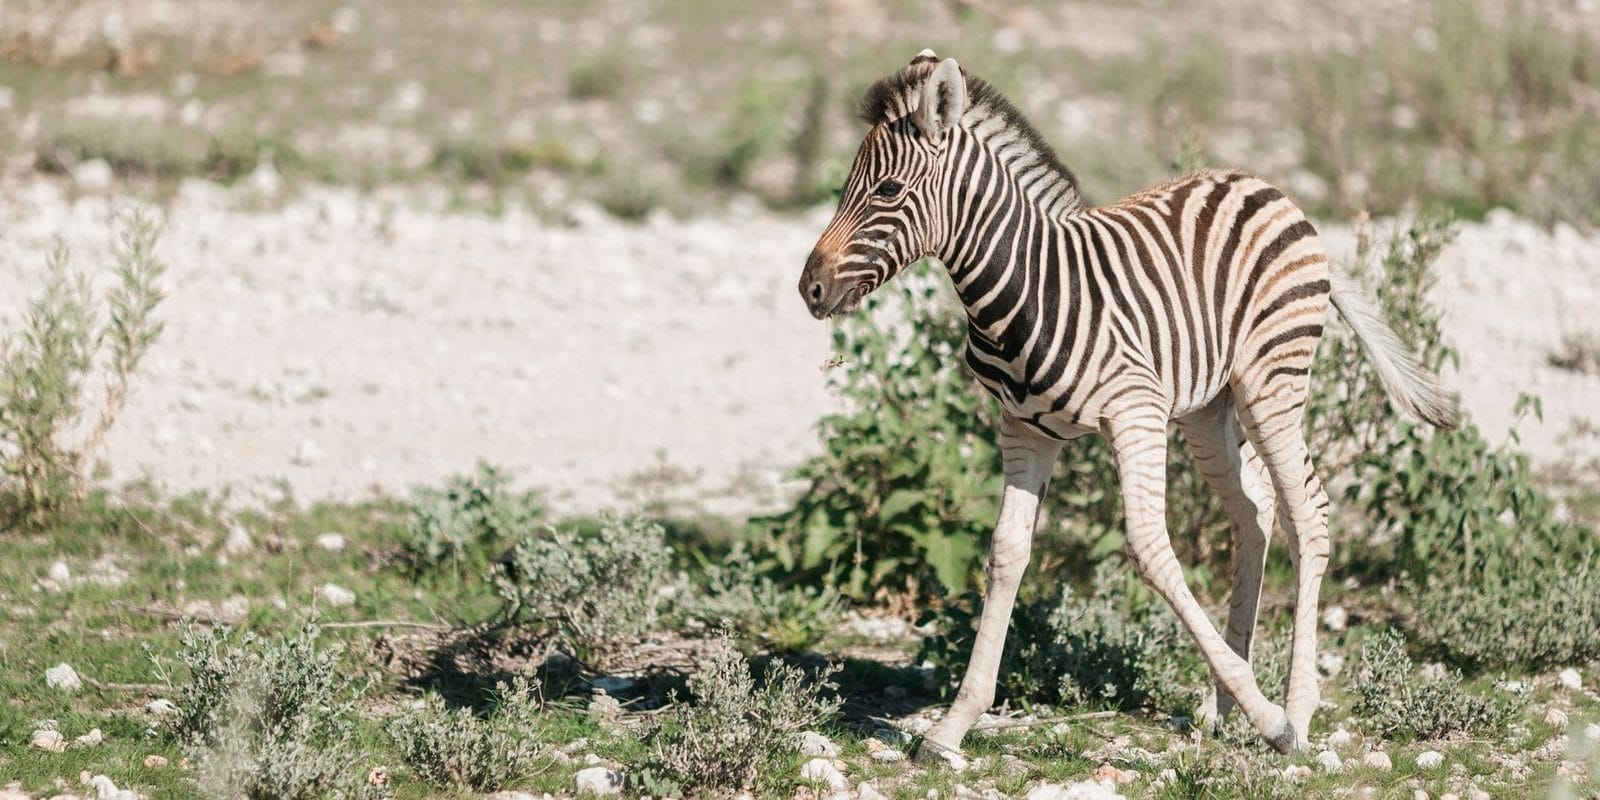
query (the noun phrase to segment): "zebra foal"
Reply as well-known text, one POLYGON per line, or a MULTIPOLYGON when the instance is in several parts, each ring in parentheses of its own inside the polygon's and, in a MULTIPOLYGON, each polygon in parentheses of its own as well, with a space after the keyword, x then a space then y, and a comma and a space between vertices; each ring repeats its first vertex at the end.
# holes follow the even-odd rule
POLYGON ((1309 370, 1330 302, 1353 327, 1391 398, 1404 413, 1444 428, 1456 424, 1452 400, 1416 361, 1354 285, 1331 268, 1311 222, 1279 190, 1244 173, 1208 171, 1177 178, 1106 206, 1086 207, 1075 179, 1029 123, 987 83, 925 49, 903 70, 875 83, 862 100, 861 117, 871 127, 856 155, 836 213, 805 264, 798 290, 817 319, 854 310, 862 298, 920 257, 935 256, 946 266, 969 317, 967 365, 1002 407, 1001 441, 1005 486, 987 567, 986 593, 971 661, 949 713, 927 734, 920 756, 954 753, 979 715, 993 703, 999 661, 1018 585, 1028 562, 1040 499, 1063 443, 1096 432, 1113 444, 1127 521, 1126 553, 1144 578, 1175 610, 1209 665, 1216 688, 1200 710, 1202 719, 1219 720, 1237 705, 1260 735, 1281 752, 1304 747, 1319 697, 1315 668, 1318 593, 1328 557, 1327 497, 1315 474, 1301 429, 1309 370), (1221 498, 1234 529, 1234 568, 1227 625, 1220 634, 1187 587, 1164 521, 1168 422, 1175 422, 1209 485, 1221 498), (1282 706, 1262 695, 1249 664, 1268 538, 1281 519, 1295 573, 1293 640, 1286 694, 1282 706))

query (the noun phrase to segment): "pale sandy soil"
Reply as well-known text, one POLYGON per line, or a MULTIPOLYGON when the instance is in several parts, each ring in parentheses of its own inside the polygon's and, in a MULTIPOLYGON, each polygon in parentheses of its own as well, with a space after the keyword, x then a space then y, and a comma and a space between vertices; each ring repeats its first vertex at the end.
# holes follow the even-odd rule
MULTIPOLYGON (((829 328, 807 316, 793 289, 800 267, 828 212, 781 216, 756 211, 717 218, 625 224, 579 208, 572 226, 555 226, 513 209, 499 217, 442 211, 439 197, 314 189, 276 210, 260 211, 218 187, 193 181, 167 208, 160 251, 170 266, 161 316, 168 324, 105 454, 113 483, 146 476, 168 490, 231 491, 234 502, 276 499, 285 485, 298 501, 400 491, 467 470, 479 459, 507 466, 565 512, 618 508, 653 499, 686 500, 723 513, 769 508, 783 499, 782 473, 817 450, 813 422, 837 405, 819 367, 828 355, 829 328)), ((1496 214, 1485 224, 1467 225, 1443 259, 1437 298, 1447 311, 1447 334, 1463 355, 1461 373, 1448 378, 1488 431, 1504 430, 1519 390, 1543 395, 1546 422, 1522 426, 1522 441, 1542 466, 1600 459, 1600 378, 1550 367, 1548 358, 1569 334, 1600 340, 1600 237, 1559 227, 1554 233, 1496 214)), ((70 244, 79 265, 107 269, 111 211, 126 200, 72 196, 54 183, 31 180, 0 197, 0 308, 6 330, 14 329, 55 236, 70 244)), ((1324 225, 1336 254, 1352 248, 1348 229, 1324 225)))

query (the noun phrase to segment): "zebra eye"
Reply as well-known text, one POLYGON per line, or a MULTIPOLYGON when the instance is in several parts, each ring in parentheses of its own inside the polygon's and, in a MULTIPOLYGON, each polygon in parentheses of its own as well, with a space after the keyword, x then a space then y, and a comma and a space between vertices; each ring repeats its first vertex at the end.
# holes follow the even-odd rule
POLYGON ((892 179, 881 182, 874 193, 878 196, 888 198, 894 197, 900 193, 904 187, 901 183, 892 179))

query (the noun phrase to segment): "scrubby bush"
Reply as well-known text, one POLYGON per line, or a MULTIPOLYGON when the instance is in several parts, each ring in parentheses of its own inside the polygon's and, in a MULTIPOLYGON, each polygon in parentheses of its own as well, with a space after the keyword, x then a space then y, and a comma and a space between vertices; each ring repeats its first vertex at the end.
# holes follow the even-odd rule
POLYGON ((540 753, 530 734, 538 726, 541 707, 537 684, 519 676, 509 685, 499 684, 494 710, 482 718, 466 708, 448 709, 440 695, 429 693, 423 700, 422 707, 404 712, 391 719, 387 730, 405 762, 417 776, 439 788, 462 786, 482 792, 504 788, 534 772, 540 753))
POLYGON ((124 218, 117 248, 117 282, 106 294, 104 320, 87 276, 70 268, 67 250, 58 247, 49 257, 45 289, 30 303, 23 329, 0 342, 0 463, 3 467, 3 483, 0 487, 0 511, 13 522, 37 525, 74 506, 83 498, 90 460, 121 411, 134 373, 163 328, 152 316, 162 296, 156 284, 166 267, 155 255, 156 227, 147 217, 137 214, 124 218), (98 410, 85 436, 74 444, 64 439, 84 418, 88 385, 102 386, 98 410))
POLYGON ((1414 667, 1412 659, 1406 654, 1404 637, 1392 629, 1377 634, 1365 641, 1360 652, 1355 692, 1357 697, 1354 713, 1370 729, 1384 737, 1410 739, 1431 739, 1457 735, 1491 735, 1501 731, 1520 709, 1521 702, 1509 692, 1498 692, 1491 696, 1482 696, 1466 690, 1459 672, 1435 681, 1425 680, 1414 667))
MULTIPOLYGON (((169 728, 195 762, 198 787, 206 797, 293 800, 316 798, 335 792, 354 792, 359 782, 356 767, 362 755, 355 738, 355 703, 366 688, 340 667, 340 646, 318 647, 315 625, 282 639, 266 640, 249 633, 231 634, 221 628, 185 627, 178 658, 187 670, 188 681, 175 684, 178 710, 169 728)), ((159 663, 171 686, 174 677, 159 663)))
POLYGON ((662 526, 637 517, 629 519, 608 518, 593 532, 573 532, 547 528, 539 535, 524 535, 496 567, 492 578, 505 606, 505 617, 514 622, 532 622, 549 626, 561 634, 580 659, 593 663, 656 628, 671 556, 662 526))
POLYGON ((707 565, 704 586, 686 601, 684 611, 717 627, 734 633, 743 641, 750 641, 776 652, 799 652, 815 646, 837 627, 843 615, 842 600, 837 591, 827 586, 782 586, 764 572, 742 543, 719 563, 707 565))
POLYGON ((833 667, 811 680, 800 669, 777 661, 770 662, 759 686, 732 640, 717 639, 687 683, 693 702, 675 704, 663 720, 650 723, 642 733, 647 749, 639 780, 649 794, 675 796, 700 790, 732 790, 754 787, 759 775, 772 775, 798 754, 798 733, 830 723, 838 711, 839 701, 831 696, 833 667))
POLYGON ((1559 557, 1545 564, 1515 562, 1500 583, 1491 585, 1437 581, 1428 585, 1414 602, 1415 625, 1410 626, 1411 635, 1431 653, 1459 665, 1475 668, 1515 668, 1541 670, 1591 662, 1600 658, 1600 573, 1596 555, 1559 557))
POLYGON ((520 536, 531 530, 543 518, 543 504, 534 492, 514 493, 509 488, 511 478, 507 473, 486 463, 478 463, 474 474, 451 478, 442 489, 424 488, 414 492, 411 504, 411 517, 403 533, 401 544, 404 560, 413 573, 420 574, 447 566, 459 572, 482 570, 520 536))
MULTIPOLYGON (((1147 707, 1176 712, 1190 712, 1198 700, 1205 673, 1181 624, 1163 602, 1135 579, 1129 569, 1113 560, 1098 565, 1091 590, 1085 595, 1066 585, 1052 598, 1017 604, 1001 665, 999 687, 1003 695, 1024 704, 1042 703, 1131 709, 1147 707)), ((923 622, 940 621, 939 632, 925 640, 919 657, 933 665, 951 689, 962 674, 976 637, 977 597, 923 622)))

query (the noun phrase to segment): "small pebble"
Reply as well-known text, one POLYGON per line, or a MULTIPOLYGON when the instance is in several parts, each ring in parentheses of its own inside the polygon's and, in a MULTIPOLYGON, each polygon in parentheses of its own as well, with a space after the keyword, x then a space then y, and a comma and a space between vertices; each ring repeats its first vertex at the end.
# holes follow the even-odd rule
POLYGON ((1591 741, 1600 741, 1600 723, 1594 723, 1586 726, 1584 730, 1584 736, 1591 741))
POLYGON ((234 524, 230 528, 221 548, 223 555, 240 555, 250 552, 253 548, 253 543, 248 531, 242 525, 234 524))
POLYGON ((98 727, 94 727, 86 734, 76 737, 74 741, 75 745, 82 747, 92 747, 101 744, 104 740, 104 734, 98 727))
POLYGON ((1576 669, 1570 668, 1562 670, 1557 677, 1558 684, 1565 689, 1575 691, 1582 689, 1582 678, 1580 673, 1576 669))
POLYGON ((848 782, 843 774, 833 762, 825 758, 812 758, 803 764, 800 771, 801 779, 808 782, 823 784, 833 791, 844 791, 848 789, 848 782))
POLYGON ((51 752, 64 752, 67 746, 65 738, 60 732, 52 729, 40 729, 33 731, 30 740, 30 745, 35 748, 51 752))
POLYGON ((1339 749, 1349 746, 1352 740, 1352 736, 1350 732, 1342 728, 1340 728, 1331 733, 1327 736, 1326 743, 1329 748, 1339 749))
POLYGON ((1383 771, 1388 771, 1393 768, 1392 759, 1383 751, 1373 751, 1364 755, 1362 763, 1366 766, 1383 771))
POLYGON ((1348 613, 1342 606, 1334 605, 1325 609, 1321 616, 1323 624, 1330 632, 1343 632, 1348 626, 1348 613))
POLYGON ((616 795, 621 793, 624 782, 622 774, 602 766, 595 766, 577 772, 574 777, 575 793, 579 795, 587 794, 601 796, 616 795))
POLYGON ((1331 750, 1324 750, 1317 754, 1316 761, 1324 772, 1333 773, 1337 773, 1341 771, 1343 767, 1342 761, 1338 754, 1331 750))
POLYGON ((315 545, 320 549, 332 553, 342 552, 346 546, 346 542, 344 536, 338 533, 324 533, 317 536, 314 541, 315 545))
POLYGON ((888 800, 871 783, 863 782, 856 787, 856 796, 857 800, 888 800))
POLYGON ((1444 756, 1437 751, 1431 750, 1425 750, 1416 757, 1416 764, 1419 769, 1432 770, 1442 765, 1444 761, 1444 756))
POLYGON ((1324 675, 1330 677, 1336 676, 1341 672, 1344 665, 1344 656, 1337 651, 1325 651, 1318 658, 1317 665, 1320 672, 1324 675))
POLYGON ((1430 796, 1426 790, 1419 788, 1413 790, 1412 796, 1412 800, 1430 800, 1430 796))
POLYGON ((352 606, 356 600, 355 593, 343 587, 330 582, 322 585, 318 590, 318 594, 321 600, 331 606, 339 607, 352 606))
POLYGON ((886 747, 871 753, 872 759, 881 763, 897 763, 905 760, 906 756, 902 751, 892 748, 886 747))
POLYGON ((809 756, 831 757, 837 757, 840 753, 838 746, 827 737, 815 731, 803 731, 799 737, 799 748, 802 754, 809 756))
MULTIPOLYGON (((1288 765, 1279 773, 1284 780, 1295 781, 1303 780, 1312 776, 1312 770, 1307 765, 1288 765)), ((1174 771, 1171 781, 1176 779, 1176 774, 1174 771)))
POLYGON ((176 713, 178 709, 171 701, 164 698, 158 698, 149 702, 146 706, 146 711, 151 714, 158 716, 163 716, 176 713))
POLYGON ((149 754, 143 760, 143 766, 149 769, 154 769, 163 768, 167 766, 169 762, 166 757, 156 754, 149 754))

